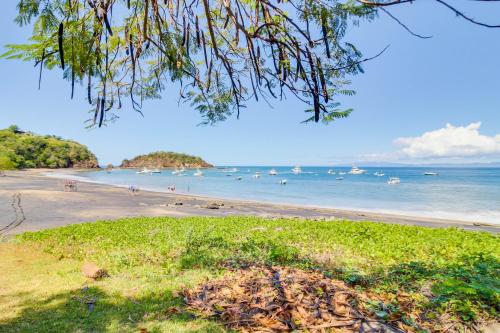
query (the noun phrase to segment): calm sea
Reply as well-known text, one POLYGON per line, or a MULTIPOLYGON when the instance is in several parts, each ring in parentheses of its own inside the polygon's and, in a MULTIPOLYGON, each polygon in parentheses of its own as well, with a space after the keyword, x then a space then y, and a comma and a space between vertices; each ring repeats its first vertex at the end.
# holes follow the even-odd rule
POLYGON ((364 175, 352 175, 347 173, 351 168, 302 167, 302 174, 292 174, 292 167, 274 167, 278 175, 272 176, 267 173, 274 168, 269 166, 255 167, 237 166, 238 171, 226 169, 215 169, 202 170, 204 177, 197 177, 193 175, 196 170, 187 170, 183 176, 172 175, 172 170, 164 170, 158 174, 137 174, 135 170, 98 171, 82 173, 81 176, 95 182, 124 186, 135 185, 142 189, 167 192, 167 186, 175 185, 177 193, 200 195, 231 199, 240 199, 279 203, 379 212, 496 223, 500 223, 500 168, 428 168, 398 167, 376 168, 371 167, 361 168, 367 171, 364 175), (396 185, 388 185, 388 177, 398 177, 401 182, 396 185), (424 176, 425 171, 438 172, 438 176, 424 176), (386 174, 381 177, 373 175, 377 172, 386 174), (285 186, 279 183, 284 179, 288 180, 285 186), (259 171, 260 178, 253 177, 259 171), (332 168, 335 174, 327 173, 332 168))

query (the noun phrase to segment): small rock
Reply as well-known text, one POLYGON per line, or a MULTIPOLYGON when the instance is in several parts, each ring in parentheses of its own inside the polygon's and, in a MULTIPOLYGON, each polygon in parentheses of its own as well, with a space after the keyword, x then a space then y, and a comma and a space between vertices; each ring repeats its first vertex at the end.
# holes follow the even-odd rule
POLYGON ((204 208, 209 209, 219 209, 223 206, 225 205, 222 203, 213 202, 211 203, 210 203, 204 206, 204 208))
POLYGON ((182 206, 183 204, 183 202, 177 201, 179 202, 175 202, 174 205, 177 206, 182 206))
POLYGON ((92 263, 85 263, 82 267, 82 272, 86 277, 94 279, 99 279, 104 278, 109 276, 108 272, 104 269, 97 266, 96 264, 92 263))

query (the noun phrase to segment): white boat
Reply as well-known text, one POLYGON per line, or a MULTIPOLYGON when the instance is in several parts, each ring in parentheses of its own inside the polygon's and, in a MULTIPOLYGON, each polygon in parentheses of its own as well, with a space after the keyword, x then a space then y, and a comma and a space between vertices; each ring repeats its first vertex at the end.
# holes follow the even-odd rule
POLYGON ((176 168, 173 172, 172 170, 172 175, 179 175, 183 172, 181 171, 180 170, 176 168))
POLYGON ((292 169, 292 173, 297 174, 303 173, 302 172, 302 170, 300 166, 296 166, 292 169))
POLYGON ((280 185, 286 185, 287 183, 287 179, 283 179, 280 181, 280 185))
POLYGON ((260 174, 258 173, 257 173, 253 175, 253 178, 257 178, 255 179, 260 178, 260 174))
POLYGON ((390 177, 388 181, 389 186, 390 185, 393 185, 400 184, 400 178, 396 177, 390 177))
POLYGON ((345 178, 343 177, 337 177, 336 180, 342 180, 345 178))
POLYGON ((135 173, 140 174, 151 174, 152 172, 152 171, 144 167, 141 171, 138 171, 135 173))
POLYGON ((345 175, 347 173, 345 172, 340 172, 337 174, 341 175, 345 175))
POLYGON ((385 174, 380 172, 375 172, 374 175, 378 177, 382 177, 386 175, 385 174))
POLYGON ((334 170, 330 169, 330 171, 329 169, 327 173, 331 175, 335 175, 336 174, 334 170))
POLYGON ((233 169, 228 170, 228 172, 232 172, 233 173, 241 171, 240 170, 236 168, 231 168, 233 169))
POLYGON ((275 169, 271 169, 269 172, 269 175, 276 176, 274 175, 278 175, 277 171, 275 169))
POLYGON ((202 173, 199 169, 192 175, 195 176, 200 177, 204 175, 203 172, 202 173))
POLYGON ((162 171, 157 168, 153 169, 155 170, 151 170, 151 173, 162 173, 160 172, 162 171))
POLYGON ((358 167, 352 167, 352 169, 348 172, 349 174, 358 175, 366 173, 366 170, 359 169, 358 167))
POLYGON ((438 173, 434 172, 425 172, 424 175, 429 176, 435 176, 439 175, 438 173))

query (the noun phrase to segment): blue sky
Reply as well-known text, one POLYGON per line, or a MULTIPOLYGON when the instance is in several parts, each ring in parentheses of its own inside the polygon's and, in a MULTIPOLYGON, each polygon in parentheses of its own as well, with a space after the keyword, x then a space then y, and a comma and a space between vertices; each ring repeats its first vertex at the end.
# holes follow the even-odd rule
MULTIPOLYGON (((422 40, 411 36, 384 14, 376 22, 362 24, 348 33, 347 39, 359 46, 365 56, 374 55, 387 45, 391 45, 384 55, 366 64, 364 74, 353 78, 352 88, 358 92, 356 96, 342 99, 343 106, 355 108, 355 112, 348 118, 329 125, 300 123, 305 117, 302 105, 291 99, 283 102, 273 101, 273 109, 264 103, 250 103, 239 119, 232 119, 214 126, 196 126, 202 118, 186 104, 178 104, 178 86, 171 86, 161 100, 147 102, 144 109, 145 119, 129 109, 122 110, 119 121, 106 128, 86 130, 83 123, 88 118, 84 87, 77 89, 74 100, 70 100, 70 86, 62 77, 62 71, 45 72, 41 91, 37 89, 37 73, 32 64, 1 59, 0 128, 15 124, 26 130, 42 134, 54 134, 86 144, 98 157, 101 163, 119 163, 122 159, 157 150, 177 151, 198 155, 215 164, 250 165, 331 165, 341 163, 361 163, 366 160, 421 162, 432 161, 500 161, 500 29, 488 29, 476 26, 458 18, 441 6, 430 2, 392 7, 390 11, 419 34, 432 35, 432 39, 422 40), (403 137, 415 138, 410 140, 398 140, 399 146, 394 141, 403 137), (463 142, 458 148, 453 144, 457 142, 463 142), (460 150, 466 146, 472 150, 460 150)), ((29 34, 29 28, 18 28, 13 21, 17 1, 8 1, 0 14, 0 46, 25 40, 29 34)), ((454 1, 456 5, 472 16, 493 23, 500 23, 500 3, 473 3, 469 1, 454 1)))

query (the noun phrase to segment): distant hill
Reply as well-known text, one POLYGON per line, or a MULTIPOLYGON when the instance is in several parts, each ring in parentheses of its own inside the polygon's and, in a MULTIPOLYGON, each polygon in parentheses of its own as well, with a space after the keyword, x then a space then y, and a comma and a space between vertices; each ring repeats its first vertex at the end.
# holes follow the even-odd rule
POLYGON ((145 155, 141 155, 129 160, 126 159, 122 162, 121 167, 126 168, 155 167, 160 168, 174 168, 178 167, 195 168, 209 168, 214 166, 210 164, 199 157, 173 152, 165 152, 161 151, 159 152, 155 152, 145 155))
POLYGON ((86 146, 70 140, 65 140, 59 137, 51 135, 47 135, 43 136, 28 132, 21 131, 17 126, 13 125, 6 129, 0 130, 0 170, 27 168, 98 168, 98 163, 97 158, 86 146))

